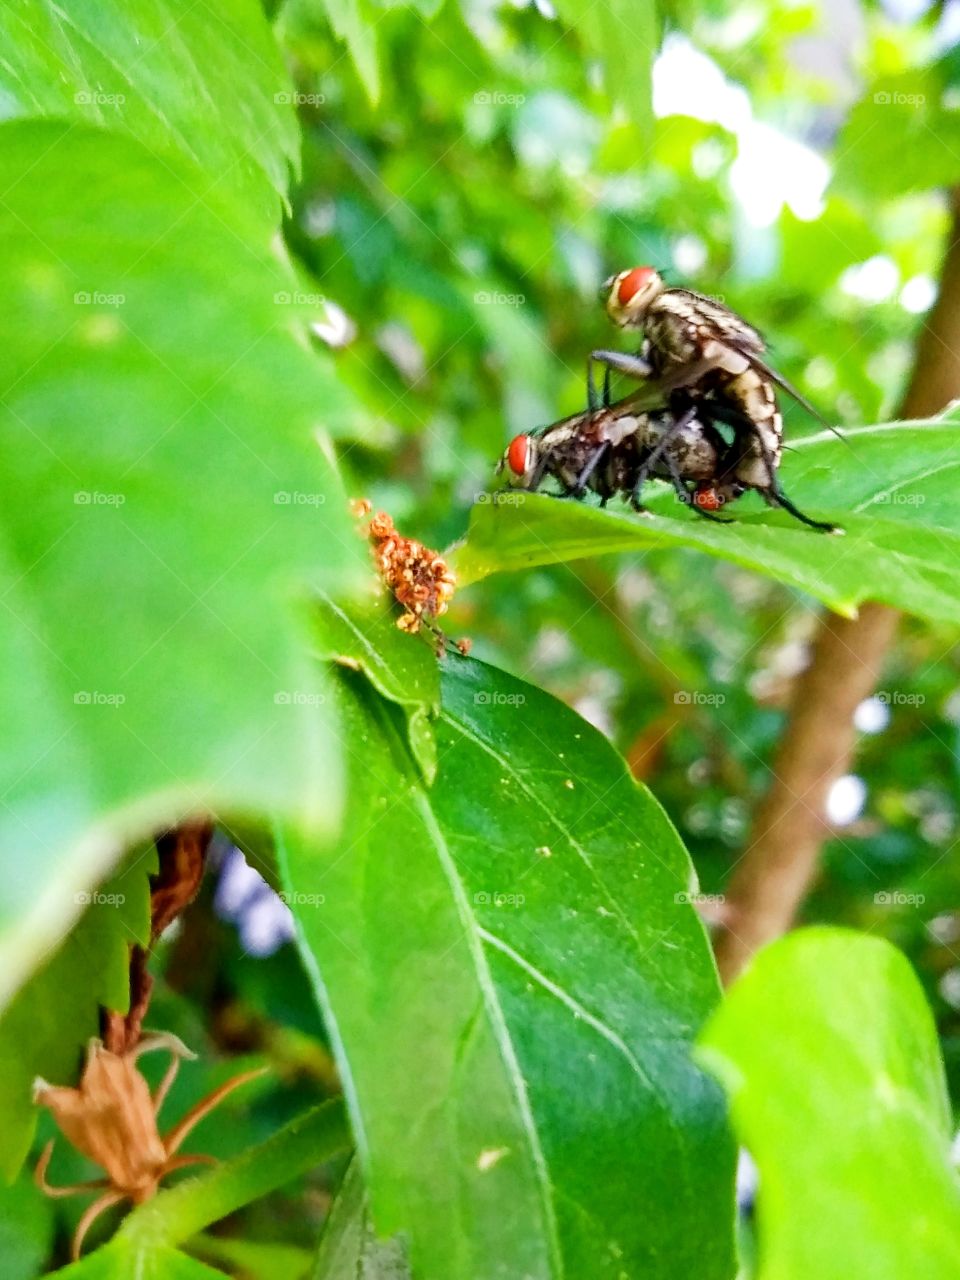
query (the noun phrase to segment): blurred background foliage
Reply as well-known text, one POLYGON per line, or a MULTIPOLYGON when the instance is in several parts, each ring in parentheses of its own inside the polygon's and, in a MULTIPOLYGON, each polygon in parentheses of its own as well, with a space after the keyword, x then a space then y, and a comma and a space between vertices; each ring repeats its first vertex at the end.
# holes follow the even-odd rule
MULTIPOLYGON (((359 409, 339 448, 350 490, 389 510, 402 530, 441 548, 463 536, 471 503, 493 483, 493 465, 511 435, 583 407, 585 353, 617 342, 596 296, 611 271, 650 261, 675 281, 718 295, 765 331, 777 367, 840 425, 891 419, 910 367, 914 338, 933 299, 948 221, 945 187, 960 180, 960 3, 858 3, 854 0, 666 3, 637 15, 637 46, 593 29, 575 4, 464 2, 289 1, 270 12, 298 84, 304 166, 285 231, 309 296, 316 295, 316 343, 329 346, 359 409)), ((817 614, 807 599, 728 564, 676 549, 497 578, 461 594, 446 630, 474 638, 474 653, 554 692, 606 732, 665 806, 691 852, 706 892, 721 892, 766 782, 791 680, 803 664, 817 614)), ((957 859, 960 655, 954 630, 905 622, 878 694, 860 709, 857 769, 830 797, 834 828, 806 919, 851 924, 903 946, 924 981, 938 1021, 956 1102, 960 1088, 960 924, 957 859)), ((280 902, 222 846, 224 873, 161 946, 153 1023, 178 1032, 209 1063, 214 1050, 270 1058, 284 1087, 263 1086, 250 1115, 241 1104, 214 1112, 189 1149, 228 1154, 271 1133, 321 1088, 335 1090, 335 1072, 280 902)), ((301 1275, 337 1178, 318 1174, 244 1211, 243 1234, 275 1249, 230 1264, 240 1275, 301 1275)), ((5 1280, 31 1276, 58 1258, 81 1205, 41 1200, 22 1178, 0 1194, 10 1239, 0 1240, 5 1280)), ((185 1066, 168 1114, 179 1115, 211 1086, 213 1066, 185 1066)), ((788 438, 817 428, 798 409, 786 406, 788 438)), ((225 1264, 230 1221, 217 1228, 208 1259, 225 1264)), ((57 1180, 85 1175, 61 1142, 57 1180)))

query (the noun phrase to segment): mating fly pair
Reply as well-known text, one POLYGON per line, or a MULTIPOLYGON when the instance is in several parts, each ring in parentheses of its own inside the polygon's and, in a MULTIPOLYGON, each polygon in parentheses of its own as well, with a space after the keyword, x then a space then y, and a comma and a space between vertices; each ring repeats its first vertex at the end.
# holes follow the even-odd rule
POLYGON ((770 506, 782 507, 808 526, 833 532, 836 527, 807 517, 784 495, 777 474, 782 456, 782 424, 774 384, 788 391, 812 413, 816 413, 799 394, 762 360, 763 341, 758 332, 723 304, 685 289, 668 289, 652 267, 638 267, 607 280, 602 293, 609 316, 621 327, 644 330, 644 341, 637 355, 595 350, 588 361, 588 410, 538 432, 515 438, 500 463, 511 470, 514 484, 535 490, 547 475, 555 477, 566 494, 579 497, 589 488, 605 500, 619 492, 641 510, 643 483, 652 477, 668 479, 682 499, 707 518, 749 489, 757 490, 770 506), (612 369, 643 381, 642 389, 611 407, 608 381, 612 369), (597 394, 592 372, 596 363, 605 366, 603 397, 597 394))

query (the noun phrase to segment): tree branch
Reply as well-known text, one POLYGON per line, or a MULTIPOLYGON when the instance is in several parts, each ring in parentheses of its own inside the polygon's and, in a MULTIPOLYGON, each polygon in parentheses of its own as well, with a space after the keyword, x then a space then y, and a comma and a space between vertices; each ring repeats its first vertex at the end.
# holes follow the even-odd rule
MULTIPOLYGON (((848 770, 854 747, 853 715, 860 702, 872 692, 895 634, 900 615, 890 607, 867 603, 854 621, 827 614, 822 620, 809 666, 795 684, 790 714, 773 766, 773 780, 756 814, 749 844, 728 885, 722 927, 715 942, 718 966, 725 985, 734 979, 758 948, 789 930, 816 876, 821 845, 826 835, 826 799, 835 780, 848 770)), ((898 415, 904 418, 930 417, 960 395, 960 186, 951 193, 952 223, 947 242, 937 302, 919 334, 913 372, 898 415)))

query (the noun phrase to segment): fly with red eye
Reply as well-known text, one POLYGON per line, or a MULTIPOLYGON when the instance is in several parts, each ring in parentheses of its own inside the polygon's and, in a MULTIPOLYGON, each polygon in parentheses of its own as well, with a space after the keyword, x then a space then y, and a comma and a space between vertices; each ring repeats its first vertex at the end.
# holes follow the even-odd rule
POLYGON ((813 520, 797 508, 783 492, 772 465, 773 483, 753 483, 742 477, 744 440, 749 438, 751 424, 717 399, 688 397, 686 409, 666 408, 639 413, 632 396, 615 405, 571 416, 537 432, 518 435, 512 440, 497 466, 498 474, 507 471, 510 488, 536 492, 547 478, 559 485, 560 496, 581 498, 589 491, 598 495, 602 504, 619 495, 639 511, 643 510, 643 490, 649 478, 669 481, 680 500, 704 518, 729 523, 717 513, 750 489, 755 489, 769 506, 784 509, 800 521, 815 528, 830 530, 834 527, 813 520))
POLYGON ((531 438, 525 434, 515 436, 507 448, 506 457, 507 465, 514 474, 521 477, 527 473, 532 453, 531 438))

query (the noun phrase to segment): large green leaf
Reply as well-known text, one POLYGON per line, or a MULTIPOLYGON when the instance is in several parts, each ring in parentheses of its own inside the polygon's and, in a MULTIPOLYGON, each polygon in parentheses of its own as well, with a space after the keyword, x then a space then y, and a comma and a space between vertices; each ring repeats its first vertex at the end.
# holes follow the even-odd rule
POLYGON ((693 876, 686 854, 654 799, 634 784, 606 740, 561 703, 480 663, 445 659, 437 783, 425 790, 384 703, 355 674, 342 676, 342 723, 352 752, 346 837, 332 848, 293 837, 281 843, 281 866, 304 950, 337 1050, 378 1232, 409 1234, 413 1272, 428 1277, 563 1276, 729 1277, 732 1154, 717 1096, 689 1061, 689 1044, 716 997, 715 977, 703 930, 687 898, 693 876))
POLYGON ((156 870, 156 849, 135 851, 122 871, 106 883, 75 894, 75 906, 83 911, 79 921, 38 972, 34 973, 0 1015, 0 1128, 5 1136, 0 1158, 0 1181, 12 1178, 20 1168, 32 1141, 38 1113, 32 1101, 32 1084, 38 1075, 57 1085, 77 1084, 83 1048, 90 1037, 98 1035, 100 1006, 122 1012, 128 1011, 130 946, 150 942, 150 892, 148 875, 156 870))
POLYGON ((100 879, 130 839, 196 809, 285 810, 302 821, 332 825, 337 819, 339 753, 314 664, 306 660, 307 619, 296 601, 312 586, 331 585, 356 568, 361 553, 337 478, 315 435, 343 404, 335 380, 303 343, 288 308, 274 302, 292 279, 273 253, 239 241, 161 164, 130 139, 63 124, 17 122, 0 127, 0 271, 5 305, 0 313, 3 506, 0 569, 4 607, 0 701, 5 729, 0 757, 0 923, 11 931, 0 953, 0 996, 7 993, 77 913, 72 897, 100 879))
POLYGON ((173 5, 167 0, 60 0, 10 0, 0 12, 0 115, 5 116, 55 116, 129 133, 160 157, 195 160, 197 169, 176 168, 168 176, 201 203, 215 197, 219 212, 247 217, 251 211, 270 227, 276 222, 292 168, 299 164, 299 140, 292 87, 277 46, 258 0, 234 0, 227 6, 173 5))
POLYGON ((709 522, 686 510, 670 493, 651 499, 649 516, 539 495, 513 494, 508 504, 482 503, 474 507, 467 543, 450 557, 463 585, 491 574, 609 553, 669 546, 691 546, 809 592, 842 615, 853 616, 859 603, 873 599, 934 620, 960 621, 960 507, 956 499, 960 462, 960 416, 955 411, 931 422, 894 423, 848 430, 845 442, 825 433, 797 442, 788 454, 781 477, 794 502, 816 517, 834 519, 846 532, 841 537, 810 530, 782 511, 753 514, 759 499, 747 496, 730 512, 736 519, 725 525, 709 522))
POLYGON ((762 952, 732 990, 702 1036, 702 1059, 727 1086, 737 1132, 759 1165, 760 1280, 849 1280, 853 1276, 881 1280, 953 1280, 960 1272, 960 1185, 950 1159, 950 1112, 934 1023, 917 979, 904 957, 885 941, 837 929, 802 930, 762 952))

